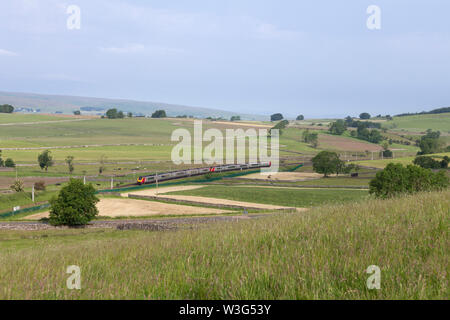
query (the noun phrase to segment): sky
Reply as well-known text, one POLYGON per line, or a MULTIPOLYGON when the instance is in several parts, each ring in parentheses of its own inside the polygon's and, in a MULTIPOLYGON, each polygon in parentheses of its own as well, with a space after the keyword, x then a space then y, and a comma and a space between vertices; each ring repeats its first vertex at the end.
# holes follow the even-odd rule
POLYGON ((423 111, 450 105, 450 0, 318 0, 310 1, 288 0, 69 0, 1 0, 0 5, 0 91, 8 91, 154 101, 220 109, 245 113, 264 114, 280 112, 288 116, 326 117, 354 115, 367 111, 373 115, 423 111), (380 8, 380 29, 369 30, 367 9, 371 4, 380 8), (75 4, 80 10, 80 29, 68 29, 67 20, 72 18, 66 9, 75 4))

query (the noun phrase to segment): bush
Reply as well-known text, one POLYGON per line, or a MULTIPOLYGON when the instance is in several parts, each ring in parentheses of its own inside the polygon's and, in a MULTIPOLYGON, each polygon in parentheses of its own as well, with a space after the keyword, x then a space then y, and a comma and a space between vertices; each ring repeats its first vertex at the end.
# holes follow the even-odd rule
POLYGON ((414 159, 413 163, 423 168, 433 169, 437 169, 441 168, 441 162, 433 159, 432 157, 424 156, 418 156, 414 159))
POLYGON ((23 192, 24 190, 24 185, 23 181, 22 181, 18 179, 16 179, 13 184, 13 185, 10 186, 11 189, 16 192, 23 192))
POLYGON ((304 120, 304 116, 302 115, 298 115, 300 116, 296 116, 298 117, 295 119, 299 121, 304 120))
POLYGON ((68 185, 62 188, 58 196, 58 197, 50 199, 51 208, 49 222, 53 225, 61 225, 76 226, 85 225, 91 221, 98 213, 98 209, 96 208, 96 204, 99 200, 95 195, 95 188, 90 184, 85 186, 82 181, 77 179, 71 179, 68 185))
POLYGON ((413 193, 423 191, 427 191, 440 190, 448 188, 450 182, 444 171, 433 173, 430 169, 426 169, 413 165, 409 165, 405 167, 399 163, 389 163, 384 170, 377 173, 375 178, 370 181, 369 186, 369 193, 381 198, 387 198, 406 193, 413 193))
POLYGON ((46 189, 45 182, 43 181, 39 181, 34 183, 34 187, 36 191, 45 191, 46 189))
POLYGON ((387 149, 385 150, 383 150, 382 153, 383 157, 386 158, 392 158, 393 156, 393 154, 391 150, 387 149))
POLYGON ((14 168, 16 165, 14 161, 10 158, 7 158, 5 162, 4 161, 4 166, 10 168, 14 168))

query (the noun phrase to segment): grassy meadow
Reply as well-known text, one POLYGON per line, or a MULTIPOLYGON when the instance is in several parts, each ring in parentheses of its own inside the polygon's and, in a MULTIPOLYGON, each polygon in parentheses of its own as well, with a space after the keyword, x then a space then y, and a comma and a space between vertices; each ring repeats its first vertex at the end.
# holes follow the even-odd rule
POLYGON ((442 113, 440 114, 433 114, 417 115, 398 117, 394 117, 392 121, 385 122, 383 126, 387 128, 392 129, 396 131, 400 130, 407 131, 424 132, 428 129, 437 130, 448 133, 450 130, 450 113, 442 113))
POLYGON ((309 189, 255 186, 251 187, 247 186, 208 186, 201 188, 192 190, 172 192, 167 194, 208 197, 232 200, 267 204, 283 206, 302 207, 310 207, 320 205, 326 203, 339 203, 347 201, 357 201, 368 197, 368 192, 365 190, 329 189, 309 189))
MULTIPOLYGON (((383 169, 387 164, 392 163, 400 163, 404 165, 413 164, 413 162, 416 156, 411 156, 413 157, 402 157, 391 159, 376 160, 360 161, 356 161, 355 163, 359 165, 383 169)), ((426 156, 430 156, 435 158, 437 159, 441 159, 445 156, 449 156, 450 158, 450 152, 446 152, 448 153, 431 154, 427 154, 426 156)))
POLYGON ((28 232, 22 231, 1 231, 0 236, 0 299, 448 299, 448 237, 450 202, 450 191, 421 194, 388 200, 366 200, 343 204, 319 206, 303 213, 276 215, 234 223, 210 224, 199 229, 182 229, 170 232, 123 231, 90 229, 77 229, 28 232), (78 265, 81 269, 81 290, 68 290, 66 268, 70 265, 78 265), (377 265, 381 270, 381 290, 369 290, 366 286, 368 275, 365 271, 369 265, 377 265))

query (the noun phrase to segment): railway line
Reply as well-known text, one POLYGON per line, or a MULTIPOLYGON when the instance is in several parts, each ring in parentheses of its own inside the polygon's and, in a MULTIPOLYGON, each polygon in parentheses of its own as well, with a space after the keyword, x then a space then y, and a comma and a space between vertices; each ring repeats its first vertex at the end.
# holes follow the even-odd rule
POLYGON ((150 175, 143 176, 139 176, 136 183, 123 186, 122 187, 137 185, 151 184, 165 181, 185 178, 202 175, 210 173, 218 173, 234 171, 240 171, 247 170, 270 167, 272 162, 259 162, 261 163, 237 164, 230 164, 208 167, 189 169, 179 170, 162 173, 158 173, 150 175))

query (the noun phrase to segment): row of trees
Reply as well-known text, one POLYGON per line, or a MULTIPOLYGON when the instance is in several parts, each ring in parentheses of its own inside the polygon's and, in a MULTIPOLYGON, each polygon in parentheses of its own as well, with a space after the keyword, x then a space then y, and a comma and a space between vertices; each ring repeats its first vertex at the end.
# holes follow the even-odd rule
MULTIPOLYGON (((38 163, 42 171, 43 170, 48 171, 48 168, 54 165, 54 162, 53 157, 50 150, 44 150, 38 157, 38 163)), ((67 164, 69 173, 72 174, 74 171, 75 167, 74 160, 75 160, 74 156, 70 155, 66 157, 65 162, 67 164)), ((107 158, 104 154, 100 158, 98 171, 100 175, 105 171, 106 167, 107 158)))
POLYGON ((422 150, 418 152, 418 155, 423 155, 427 154, 438 153, 444 151, 444 142, 440 140, 440 131, 433 131, 430 129, 428 129, 425 135, 421 137, 418 143, 419 148, 422 150))
POLYGON ((13 168, 16 166, 15 162, 10 158, 5 159, 7 160, 3 160, 2 156, 2 152, 0 149, 0 167, 4 167, 13 168))
POLYGON ((450 183, 449 179, 444 171, 434 172, 432 170, 423 168, 415 165, 408 165, 405 167, 399 163, 389 163, 384 170, 377 172, 376 177, 369 182, 369 193, 381 198, 387 198, 403 194, 411 194, 417 192, 442 190, 449 187, 450 183))
POLYGON ((419 156, 414 159, 413 163, 423 168, 434 169, 444 169, 448 168, 448 165, 450 161, 450 159, 448 156, 444 156, 442 160, 441 161, 433 159, 432 157, 424 156, 419 156))

